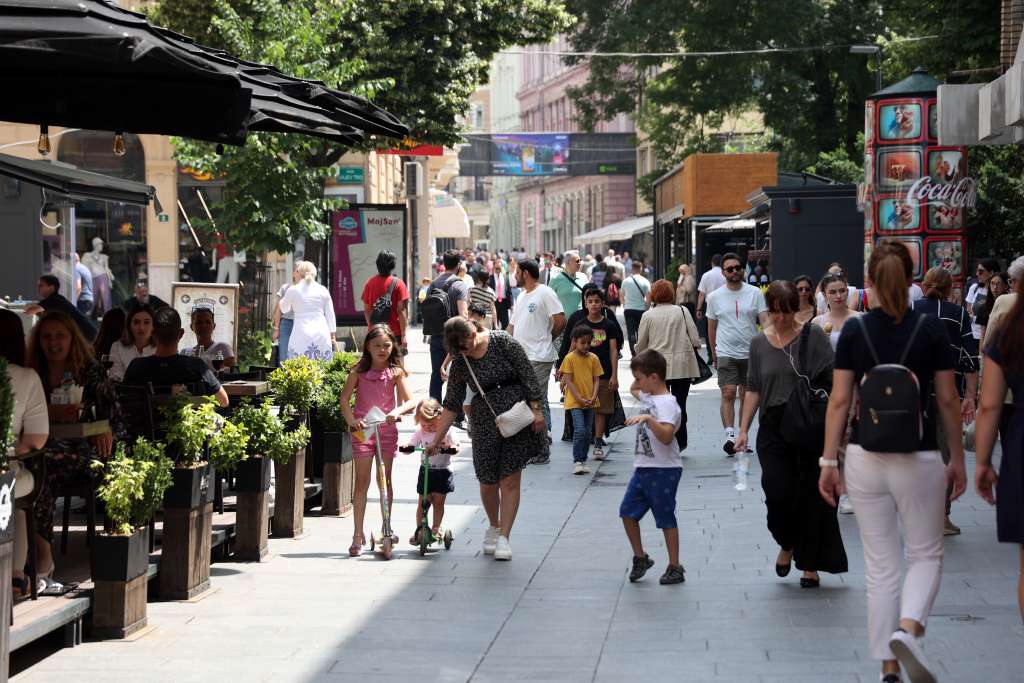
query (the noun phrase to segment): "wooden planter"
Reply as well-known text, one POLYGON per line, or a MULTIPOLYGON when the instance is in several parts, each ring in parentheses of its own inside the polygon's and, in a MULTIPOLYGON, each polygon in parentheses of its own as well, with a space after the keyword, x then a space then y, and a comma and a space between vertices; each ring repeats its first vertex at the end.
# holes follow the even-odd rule
POLYGON ((322 439, 324 459, 322 515, 331 516, 346 516, 352 512, 352 497, 354 485, 354 467, 351 438, 349 432, 324 432, 322 439))
POLYGON ((172 473, 173 485, 165 492, 162 553, 159 574, 160 596, 165 599, 180 600, 191 599, 209 588, 214 482, 215 470, 209 463, 193 469, 174 469, 172 473))
POLYGON ((305 447, 297 450, 287 464, 275 463, 275 499, 274 512, 271 522, 272 533, 276 537, 294 538, 303 534, 303 518, 305 498, 305 447))
POLYGON ((95 585, 92 609, 92 633, 99 638, 125 638, 145 627, 147 623, 146 611, 149 553, 149 527, 143 527, 129 536, 119 536, 100 534, 94 538, 91 548, 91 573, 95 585))
POLYGON ((10 618, 13 600, 11 589, 15 522, 14 509, 15 497, 15 473, 9 470, 0 473, 0 589, 0 650, 0 681, 7 682, 9 673, 10 633, 10 618))
POLYGON ((265 457, 250 457, 236 467, 236 484, 237 500, 236 527, 234 545, 234 554, 236 559, 242 561, 261 561, 268 555, 269 515, 269 494, 272 460, 265 457))

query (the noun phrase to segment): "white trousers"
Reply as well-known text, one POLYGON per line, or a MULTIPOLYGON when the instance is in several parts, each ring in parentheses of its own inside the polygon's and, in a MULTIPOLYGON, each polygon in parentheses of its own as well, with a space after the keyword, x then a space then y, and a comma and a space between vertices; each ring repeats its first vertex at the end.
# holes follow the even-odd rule
POLYGON ((880 453, 867 451, 852 443, 846 450, 845 485, 856 515, 865 557, 868 604, 869 651, 872 658, 879 660, 895 659, 888 644, 901 619, 910 619, 925 625, 939 590, 944 549, 945 469, 939 450, 911 453, 880 453), (900 585, 905 559, 906 575, 900 585))

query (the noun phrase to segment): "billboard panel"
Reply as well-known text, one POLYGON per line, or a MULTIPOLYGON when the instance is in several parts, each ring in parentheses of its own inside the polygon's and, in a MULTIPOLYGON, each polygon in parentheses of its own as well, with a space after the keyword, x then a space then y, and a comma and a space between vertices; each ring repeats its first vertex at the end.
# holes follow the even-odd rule
POLYGON ((396 254, 397 269, 395 274, 407 281, 405 265, 407 261, 406 246, 406 211, 404 205, 364 205, 352 204, 348 209, 330 213, 331 231, 331 277, 330 288, 335 312, 339 325, 364 323, 363 304, 360 297, 367 280, 377 273, 375 262, 379 251, 386 249, 396 254))
POLYGON ((636 175, 635 137, 629 133, 503 133, 499 134, 471 134, 459 152, 460 176, 511 176, 522 177, 547 176, 636 175))
POLYGON ((531 133, 521 134, 496 134, 492 136, 491 171, 493 175, 504 176, 530 176, 569 175, 568 165, 570 153, 569 136, 565 134, 531 133))

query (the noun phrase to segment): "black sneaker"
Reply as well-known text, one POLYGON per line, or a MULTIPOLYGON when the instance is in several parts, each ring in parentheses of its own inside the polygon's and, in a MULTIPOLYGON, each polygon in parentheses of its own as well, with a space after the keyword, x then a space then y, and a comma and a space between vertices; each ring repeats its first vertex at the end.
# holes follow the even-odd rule
POLYGON ((734 441, 732 438, 728 438, 723 446, 723 449, 727 456, 731 457, 735 455, 734 441))
POLYGON ((881 678, 881 683, 901 683, 901 679, 899 674, 893 673, 883 675, 881 678))
POLYGON ((669 565, 664 574, 660 577, 659 582, 662 585, 668 585, 681 583, 685 582, 685 570, 682 565, 672 566, 674 565, 669 565))
POLYGON ((630 582, 635 582, 642 578, 648 570, 656 563, 646 554, 641 558, 634 556, 632 562, 632 569, 629 575, 630 582))
POLYGON ((535 456, 528 460, 528 464, 540 465, 549 463, 550 457, 549 453, 545 453, 535 456))

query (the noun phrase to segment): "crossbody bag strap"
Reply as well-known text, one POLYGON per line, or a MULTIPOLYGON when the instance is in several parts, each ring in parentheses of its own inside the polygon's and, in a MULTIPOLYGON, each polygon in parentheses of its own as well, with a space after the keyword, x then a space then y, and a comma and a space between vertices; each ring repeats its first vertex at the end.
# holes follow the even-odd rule
POLYGON ((910 337, 900 357, 899 364, 901 365, 905 365, 905 361, 908 354, 919 331, 924 322, 924 316, 923 314, 918 317, 910 337))
POLYGON ((880 365, 881 363, 869 334, 867 327, 863 320, 863 316, 857 316, 855 320, 861 329, 866 343, 875 365, 880 365))
POLYGON ((561 274, 571 281, 573 285, 582 292, 583 288, 577 283, 575 277, 573 277, 568 274, 562 269, 561 274))
POLYGON ((493 415, 497 420, 497 414, 490 403, 477 378, 465 353, 461 353, 464 360, 475 385, 478 393, 484 400, 493 415))
POLYGON ((389 299, 390 299, 393 293, 397 283, 398 278, 396 276, 392 276, 389 284, 386 293, 389 299))
POLYGON ((806 323, 801 331, 800 337, 799 366, 801 372, 805 374, 809 375, 807 367, 807 361, 809 342, 811 330, 810 329, 811 322, 806 323))

